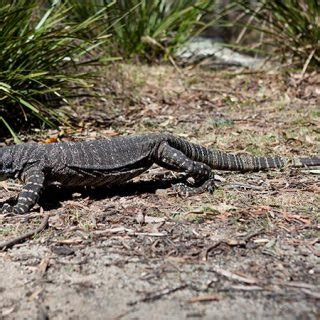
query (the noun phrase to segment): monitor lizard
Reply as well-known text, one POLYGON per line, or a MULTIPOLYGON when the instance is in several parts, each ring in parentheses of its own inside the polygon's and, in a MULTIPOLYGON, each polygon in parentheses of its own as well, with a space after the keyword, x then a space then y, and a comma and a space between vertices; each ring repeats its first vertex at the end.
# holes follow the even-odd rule
POLYGON ((320 156, 305 157, 289 159, 284 157, 278 156, 257 157, 248 155, 237 155, 216 150, 212 150, 167 133, 151 133, 142 135, 121 136, 110 139, 80 142, 62 142, 47 144, 28 143, 0 148, 0 176, 2 180, 9 178, 19 178, 24 184, 14 207, 6 203, 2 207, 2 212, 12 212, 20 214, 28 212, 36 203, 43 188, 52 183, 57 183, 63 186, 91 186, 96 187, 105 186, 110 187, 118 185, 139 175, 155 164, 173 171, 184 172, 189 176, 193 177, 197 184, 193 189, 184 185, 184 190, 189 194, 214 190, 214 180, 213 169, 238 171, 243 172, 265 170, 275 168, 320 166, 320 156))

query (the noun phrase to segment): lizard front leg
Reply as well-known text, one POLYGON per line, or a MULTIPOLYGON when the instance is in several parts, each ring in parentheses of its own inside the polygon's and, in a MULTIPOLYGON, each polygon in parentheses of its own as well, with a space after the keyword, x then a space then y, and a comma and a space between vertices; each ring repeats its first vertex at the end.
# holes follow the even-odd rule
POLYGON ((31 207, 35 205, 39 197, 40 193, 43 188, 45 179, 44 174, 41 170, 37 169, 33 169, 26 172, 24 174, 25 185, 23 187, 18 197, 17 204, 11 207, 9 204, 4 204, 1 211, 8 212, 12 212, 16 214, 20 214, 27 213, 31 207))

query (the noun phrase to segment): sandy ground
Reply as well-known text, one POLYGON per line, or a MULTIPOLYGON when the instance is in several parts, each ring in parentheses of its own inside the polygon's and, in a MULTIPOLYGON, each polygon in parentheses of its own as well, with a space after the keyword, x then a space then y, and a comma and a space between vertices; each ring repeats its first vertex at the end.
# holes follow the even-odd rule
MULTIPOLYGON (((213 194, 204 194, 182 198, 170 187, 182 177, 155 167, 131 183, 113 190, 47 190, 42 197, 40 205, 50 215, 48 228, 30 240, 0 253, 0 319, 252 319, 320 319, 320 192, 319 171, 290 169, 280 172, 249 173, 243 174, 218 172, 219 186, 213 194)), ((245 70, 205 71, 198 69, 184 70, 180 73, 170 66, 146 67, 121 66, 108 87, 109 98, 102 105, 75 110, 84 125, 78 130, 63 128, 59 131, 51 130, 29 136, 25 140, 46 141, 92 139, 136 132, 169 131, 206 146, 234 152, 249 152, 255 154, 282 154, 288 156, 319 154, 319 95, 320 81, 315 74, 308 75, 302 82, 295 74, 265 73, 250 73, 245 70)), ((37 205, 29 214, 22 216, 0 215, 0 242, 38 226, 43 214, 37 205)), ((17 195, 21 186, 15 180, 2 183, 0 201, 4 202, 17 195)))

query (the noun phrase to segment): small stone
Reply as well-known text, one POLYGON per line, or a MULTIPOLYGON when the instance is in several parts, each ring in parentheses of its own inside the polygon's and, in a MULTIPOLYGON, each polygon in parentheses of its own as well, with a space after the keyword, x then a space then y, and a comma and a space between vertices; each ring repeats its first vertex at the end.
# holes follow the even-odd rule
POLYGON ((162 196, 166 196, 168 194, 167 189, 157 189, 155 192, 156 195, 161 197, 162 196))

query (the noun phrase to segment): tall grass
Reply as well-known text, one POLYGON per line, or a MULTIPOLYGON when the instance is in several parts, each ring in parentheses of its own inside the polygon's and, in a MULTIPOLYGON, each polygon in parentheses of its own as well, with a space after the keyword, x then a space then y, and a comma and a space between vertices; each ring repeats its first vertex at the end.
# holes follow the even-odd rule
POLYGON ((80 21, 90 15, 104 7, 106 8, 102 22, 98 24, 96 31, 111 33, 113 37, 113 51, 118 53, 124 57, 138 57, 152 60, 169 53, 187 40, 200 28, 204 26, 202 19, 205 14, 214 8, 215 0, 108 0, 87 0, 81 1, 73 0, 69 0, 73 7, 72 16, 76 21, 80 21))
POLYGON ((262 33, 261 40, 261 44, 271 46, 277 57, 287 61, 290 60, 293 64, 297 64, 303 66, 305 71, 309 64, 320 67, 320 2, 313 0, 285 0, 281 1, 273 0, 256 0, 253 6, 251 1, 237 0, 241 7, 251 16, 250 21, 251 28, 257 30, 262 33))
POLYGON ((213 8, 214 0, 45 0, 0 0, 0 136, 9 131, 17 140, 16 131, 34 125, 46 124, 51 126, 66 119, 58 107, 62 101, 67 102, 69 97, 79 94, 79 88, 89 88, 93 74, 82 68, 102 60, 96 55, 96 48, 105 43, 109 34, 113 35, 111 45, 104 46, 104 61, 111 52, 125 58, 135 56, 152 60, 164 55, 169 55, 172 50, 192 36, 194 32, 203 26, 202 18, 205 13, 213 8))
POLYGON ((91 40, 82 36, 83 32, 89 30, 100 18, 100 12, 96 13, 76 24, 66 23, 65 18, 70 12, 70 7, 56 0, 49 4, 45 1, 33 0, 5 1, 0 0, 0 126, 3 136, 5 127, 11 134, 23 127, 31 126, 32 120, 39 119, 38 124, 43 123, 51 125, 64 119, 62 114, 55 108, 63 100, 67 99, 72 93, 75 88, 89 87, 91 74, 84 71, 79 67, 97 62, 97 58, 91 58, 89 53, 102 43, 103 39, 95 38, 91 40))

